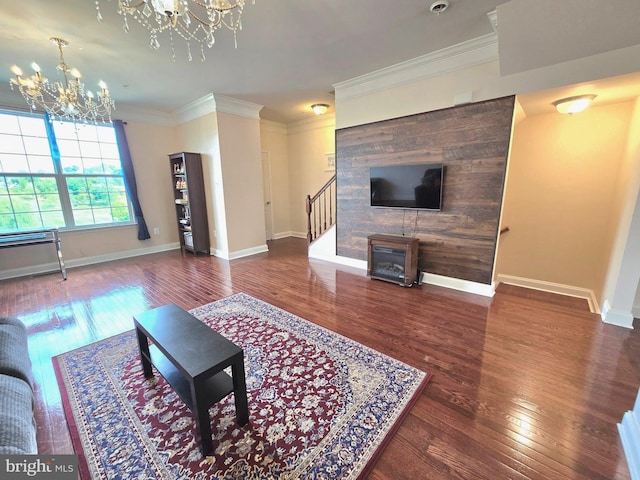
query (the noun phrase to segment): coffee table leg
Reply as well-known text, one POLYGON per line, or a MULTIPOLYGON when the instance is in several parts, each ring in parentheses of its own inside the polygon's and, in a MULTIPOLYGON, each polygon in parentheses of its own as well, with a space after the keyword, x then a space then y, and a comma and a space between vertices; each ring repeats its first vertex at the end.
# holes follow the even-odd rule
POLYGON ((195 381, 191 381, 191 393, 194 406, 194 413, 196 417, 196 422, 197 440, 200 444, 203 456, 210 455, 213 451, 213 444, 210 423, 210 419, 206 401, 202 394, 202 389, 197 385, 195 381))
POLYGON ((242 426, 249 422, 248 403, 246 389, 245 373, 244 368, 244 360, 242 355, 239 361, 232 365, 232 373, 237 423, 242 426))
POLYGON ((145 378, 149 378, 153 376, 152 370, 152 366, 150 360, 150 353, 149 349, 148 340, 146 336, 140 329, 136 327, 136 333, 137 335, 141 361, 145 378))

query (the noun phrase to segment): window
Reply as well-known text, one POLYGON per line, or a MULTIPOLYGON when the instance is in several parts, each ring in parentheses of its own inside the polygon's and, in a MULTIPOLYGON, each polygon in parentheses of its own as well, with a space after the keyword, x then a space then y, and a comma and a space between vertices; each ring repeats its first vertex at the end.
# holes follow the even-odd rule
POLYGON ((44 117, 17 113, 0 111, 0 231, 10 231, 56 227, 64 229, 132 223, 132 214, 125 187, 123 172, 114 130, 111 125, 76 125, 71 122, 54 121, 48 125, 44 117))

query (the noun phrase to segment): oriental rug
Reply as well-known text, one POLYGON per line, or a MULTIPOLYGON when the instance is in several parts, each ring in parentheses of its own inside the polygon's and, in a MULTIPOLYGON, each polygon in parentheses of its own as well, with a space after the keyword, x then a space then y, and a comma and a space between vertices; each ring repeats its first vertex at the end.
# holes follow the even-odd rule
POLYGON ((197 444, 194 418, 183 402, 159 374, 148 380, 143 375, 136 338, 133 330, 54 357, 53 361, 75 450, 78 455, 81 479, 216 479, 355 479, 364 478, 431 375, 246 294, 239 293, 195 309, 191 313, 244 350, 250 422, 242 427, 237 426, 232 393, 209 409, 215 452, 203 458, 197 444))

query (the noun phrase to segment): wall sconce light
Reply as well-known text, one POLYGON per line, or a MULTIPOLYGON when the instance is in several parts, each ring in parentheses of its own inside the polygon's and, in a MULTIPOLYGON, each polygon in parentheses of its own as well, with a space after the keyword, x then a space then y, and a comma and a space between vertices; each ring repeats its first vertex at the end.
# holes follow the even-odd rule
POLYGON ((314 104, 310 107, 316 115, 322 115, 326 113, 330 105, 326 104, 314 104))
POLYGON ((565 114, 569 114, 578 113, 586 109, 590 104, 592 100, 596 98, 596 95, 592 94, 587 95, 582 95, 570 97, 558 100, 553 103, 559 113, 565 114))

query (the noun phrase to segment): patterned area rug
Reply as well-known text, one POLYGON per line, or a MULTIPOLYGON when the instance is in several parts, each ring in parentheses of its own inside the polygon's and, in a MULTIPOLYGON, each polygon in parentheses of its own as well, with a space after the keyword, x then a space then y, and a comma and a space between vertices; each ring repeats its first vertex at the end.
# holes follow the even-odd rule
POLYGON ((158 373, 148 381, 143 376, 135 335, 133 330, 57 356, 53 360, 75 449, 80 459, 82 480, 97 479, 357 479, 366 476, 385 444, 428 380, 430 375, 246 294, 237 294, 193 310, 192 314, 244 349, 250 423, 241 428, 236 424, 233 395, 228 396, 210 409, 214 450, 212 456, 202 457, 195 436, 195 426, 192 414, 158 373))

